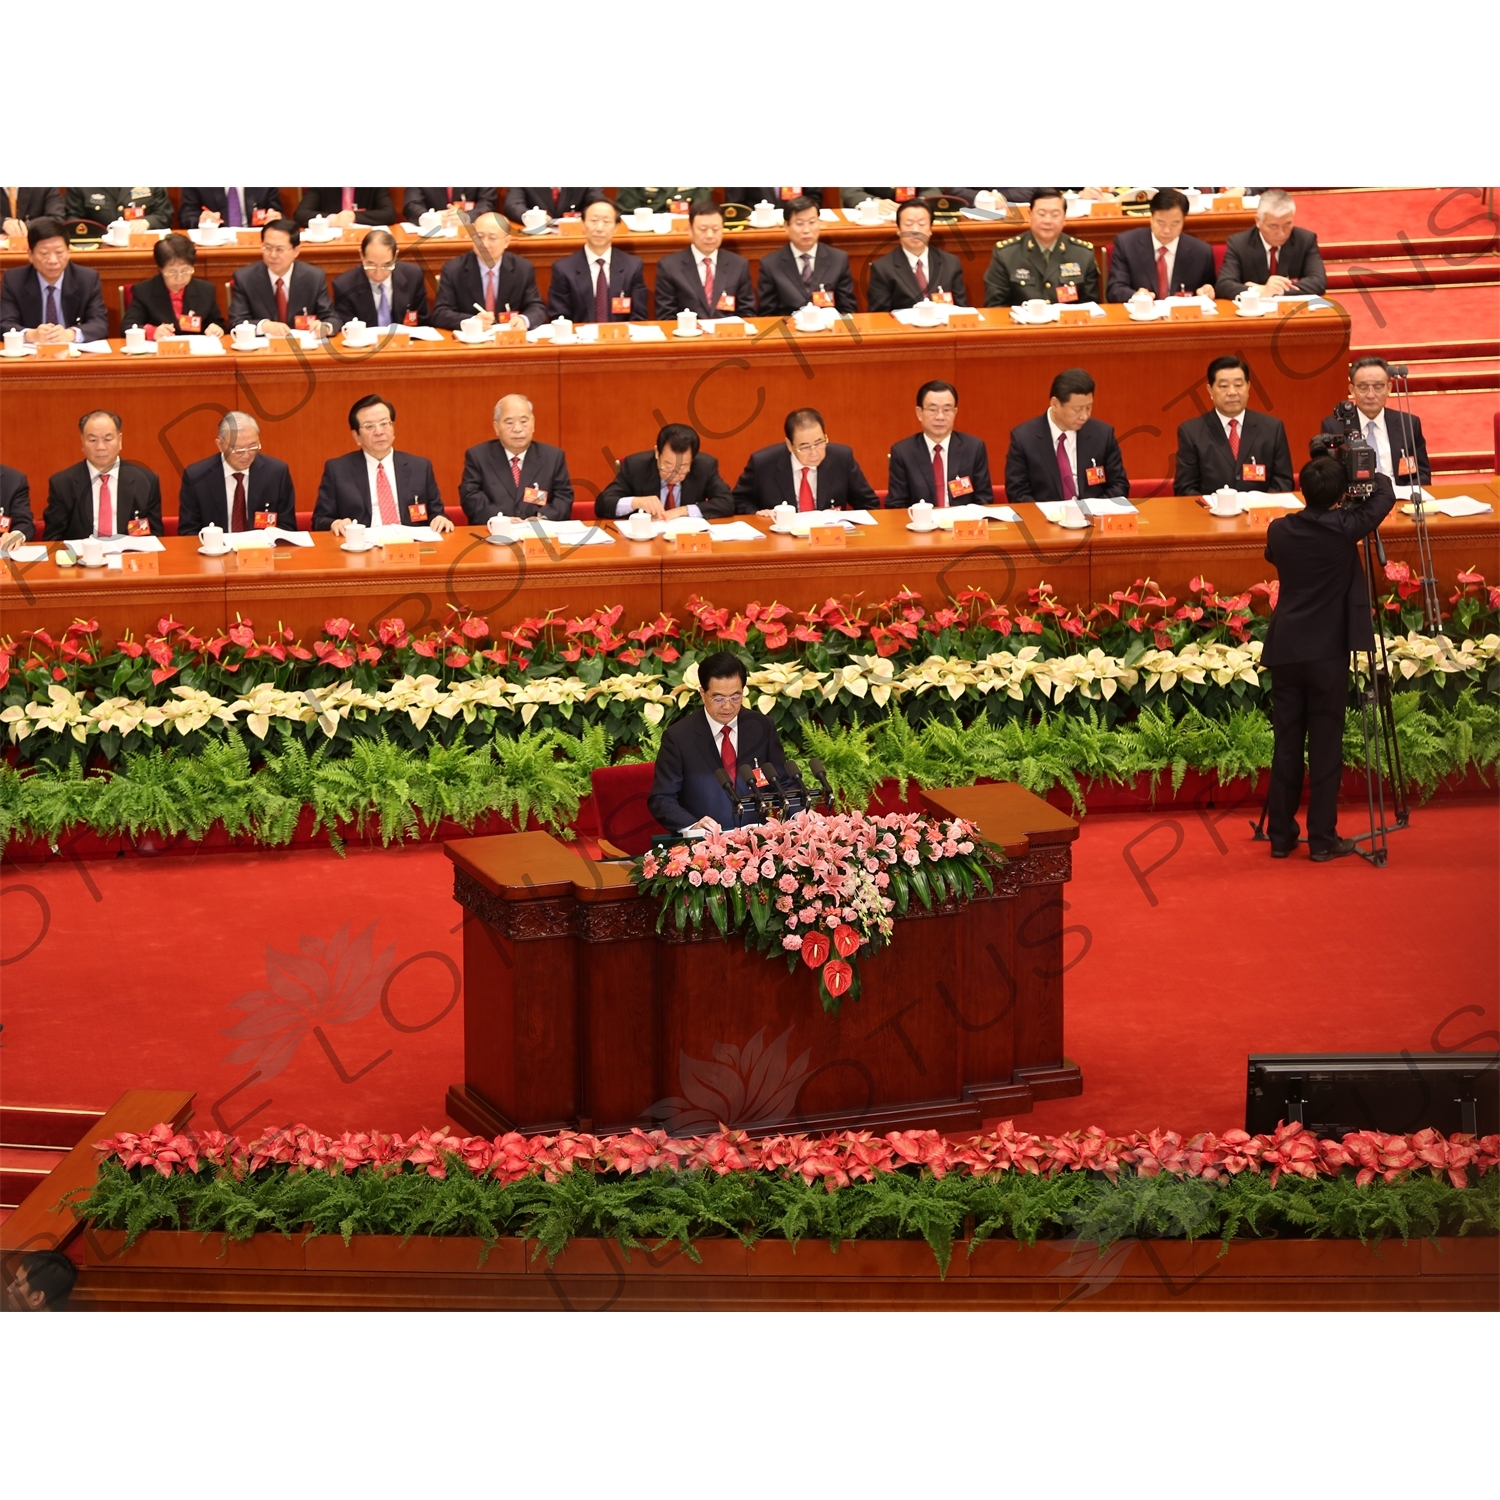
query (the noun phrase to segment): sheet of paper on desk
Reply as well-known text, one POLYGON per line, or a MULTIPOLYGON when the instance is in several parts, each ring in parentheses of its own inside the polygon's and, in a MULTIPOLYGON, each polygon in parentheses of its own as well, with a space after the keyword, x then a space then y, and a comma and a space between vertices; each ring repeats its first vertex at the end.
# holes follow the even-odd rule
POLYGON ((755 527, 744 521, 732 521, 711 526, 710 531, 715 541, 730 542, 752 542, 765 540, 765 534, 755 527))
POLYGON ((570 546, 587 545, 613 545, 614 538, 597 525, 575 520, 556 522, 538 518, 524 521, 514 520, 509 528, 510 540, 519 541, 528 535, 548 537, 570 546))
POLYGON ((861 509, 839 509, 809 513, 815 518, 833 518, 849 524, 864 526, 874 526, 878 524, 874 515, 869 511, 861 509))
MULTIPOLYGON (((892 309, 891 315, 899 322, 908 326, 930 326, 919 324, 915 314, 915 308, 892 309)), ((947 316, 954 312, 961 313, 978 312, 977 308, 958 306, 950 306, 942 316, 942 322, 946 324, 947 316)))
POLYGON ((290 531, 274 527, 269 527, 244 532, 227 534, 226 539, 235 550, 253 550, 273 547, 278 541, 305 548, 314 547, 314 541, 310 532, 290 531))
POLYGON ((81 353, 111 353, 112 349, 107 339, 76 343, 74 347, 81 353))
MULTIPOLYGON (((414 341, 443 341, 443 332, 436 328, 424 326, 394 325, 394 332, 407 332, 414 341)), ((385 326, 377 329, 377 336, 383 337, 393 330, 391 326, 385 326)))
POLYGON ((1085 507, 1087 512, 1096 515, 1115 515, 1138 514, 1138 508, 1131 504, 1128 500, 1108 497, 1080 497, 1080 504, 1085 507))
POLYGON ((665 331, 660 327, 654 324, 630 323, 628 327, 628 336, 631 341, 644 342, 664 341, 666 337, 665 331))
POLYGON ((10 559, 19 563, 30 563, 47 560, 47 548, 40 544, 20 546, 8 554, 10 559))
POLYGON ((819 209, 819 217, 821 222, 839 222, 839 215, 837 211, 824 207, 819 209))
MULTIPOLYGON (((106 556, 127 551, 136 552, 160 552, 165 551, 162 541, 154 535, 137 536, 125 535, 98 539, 106 556)), ((67 542, 69 548, 77 557, 85 541, 94 539, 82 539, 67 542)))
POLYGON ((1289 492, 1273 493, 1249 492, 1238 492, 1238 498, 1242 506, 1247 509, 1301 509, 1304 503, 1294 494, 1289 492))
POLYGON ((1194 296, 1180 296, 1163 299, 1157 303, 1157 307, 1169 309, 1176 306, 1199 306, 1205 314, 1214 315, 1219 311, 1213 296, 1194 296))
POLYGON ((429 527, 423 526, 384 525, 368 527, 367 534, 378 547, 390 542, 415 541, 427 543, 438 543, 441 539, 440 535, 429 527))
MULTIPOLYGON (((1435 499, 1428 495, 1424 509, 1430 512, 1435 512, 1450 518, 1468 517, 1488 513, 1493 509, 1492 505, 1477 500, 1469 496, 1456 496, 1443 499, 1435 499)), ((1414 506, 1408 504, 1401 507, 1407 515, 1414 513, 1414 506)))
POLYGON ((122 553, 112 553, 105 556, 105 564, 107 569, 123 571, 122 553))
POLYGON ((996 505, 966 504, 935 509, 933 519, 940 529, 950 529, 957 520, 986 519, 1015 523, 1020 521, 1020 515, 1008 505, 996 505))

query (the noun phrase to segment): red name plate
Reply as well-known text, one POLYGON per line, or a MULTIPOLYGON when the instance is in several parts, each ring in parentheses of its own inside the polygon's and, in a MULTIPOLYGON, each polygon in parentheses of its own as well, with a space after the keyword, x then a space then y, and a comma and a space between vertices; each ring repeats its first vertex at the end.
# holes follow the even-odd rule
POLYGON ((954 520, 953 531, 954 538, 958 540, 983 540, 989 537, 990 525, 988 517, 977 518, 958 518, 954 520))
POLYGON ((1139 533, 1139 516, 1135 514, 1107 514, 1096 517, 1100 533, 1106 535, 1135 535, 1139 533))
POLYGON ((187 356, 191 350, 187 338, 160 337, 155 341, 158 355, 166 357, 180 357, 187 356))
POLYGON ((383 559, 387 563, 416 565, 420 558, 420 545, 415 539, 385 542, 383 549, 383 559))
POLYGON ((712 552, 712 538, 709 532, 689 531, 677 533, 675 537, 675 549, 678 554, 704 554, 712 552))
POLYGON ((543 561, 551 558, 553 554, 548 538, 525 534, 522 538, 522 556, 529 560, 543 561))
POLYGON ((813 549, 841 549, 847 546, 847 530, 841 525, 814 526, 809 529, 809 541, 813 549))
POLYGON ((242 549, 235 553, 235 564, 238 571, 249 573, 269 573, 274 571, 275 560, 274 547, 242 549))
POLYGON ((122 571, 130 574, 143 575, 160 575, 159 559, 161 554, 154 553, 125 552, 121 554, 122 571))
POLYGON ((1174 306, 1170 309, 1169 320, 1176 321, 1200 320, 1203 316, 1203 310, 1200 304, 1194 303, 1186 303, 1174 306))

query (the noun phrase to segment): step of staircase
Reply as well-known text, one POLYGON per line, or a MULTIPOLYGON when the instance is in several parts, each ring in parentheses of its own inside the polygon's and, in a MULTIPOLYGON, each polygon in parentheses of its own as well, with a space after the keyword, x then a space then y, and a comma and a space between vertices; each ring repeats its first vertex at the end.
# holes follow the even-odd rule
POLYGON ((1466 264, 1455 265, 1432 260, 1416 262, 1404 258, 1385 261, 1363 260, 1329 267, 1329 291, 1359 294, 1363 291, 1449 287, 1469 287, 1500 282, 1500 257, 1486 257, 1466 264))
POLYGON ((97 1128, 103 1117, 103 1111, 44 1107, 0 1106, 0 1209, 14 1209, 60 1163, 75 1146, 97 1128))
POLYGON ((51 1147, 0 1145, 0 1207, 17 1207, 29 1194, 68 1154, 67 1150, 51 1147))

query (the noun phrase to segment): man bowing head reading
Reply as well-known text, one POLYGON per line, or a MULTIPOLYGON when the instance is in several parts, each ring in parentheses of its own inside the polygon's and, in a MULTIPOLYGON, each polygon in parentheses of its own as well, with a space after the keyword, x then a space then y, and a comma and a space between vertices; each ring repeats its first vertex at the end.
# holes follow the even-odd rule
POLYGON ((747 676, 743 662, 730 652, 716 652, 697 664, 702 710, 690 709, 670 726, 662 737, 648 809, 658 822, 672 831, 685 832, 694 827, 709 832, 736 825, 734 807, 720 776, 741 790, 752 787, 758 766, 772 766, 778 778, 786 774, 785 755, 770 717, 743 707, 747 676))

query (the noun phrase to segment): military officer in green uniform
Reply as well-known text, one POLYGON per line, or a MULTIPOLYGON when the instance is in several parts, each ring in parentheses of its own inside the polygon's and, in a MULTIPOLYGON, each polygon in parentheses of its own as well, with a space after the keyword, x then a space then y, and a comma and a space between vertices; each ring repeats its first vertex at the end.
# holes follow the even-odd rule
MULTIPOLYGON (((674 203, 689 205, 700 199, 707 200, 712 198, 712 187, 698 187, 679 186, 675 187, 623 187, 618 190, 616 203, 620 213, 628 213, 641 208, 648 208, 654 213, 665 213, 671 211, 674 203)), ((681 211, 687 211, 685 206, 681 211)))
POLYGON ((69 187, 66 194, 65 215, 66 220, 90 220, 106 226, 118 218, 138 222, 143 229, 163 229, 171 227, 173 218, 172 205, 165 187, 69 187))
POLYGON ((1062 232, 1066 216, 1065 200, 1057 189, 1040 189, 1031 205, 1029 232, 996 244, 985 278, 985 306, 1013 306, 1034 299, 1060 303, 1099 301, 1101 288, 1092 245, 1062 232))

